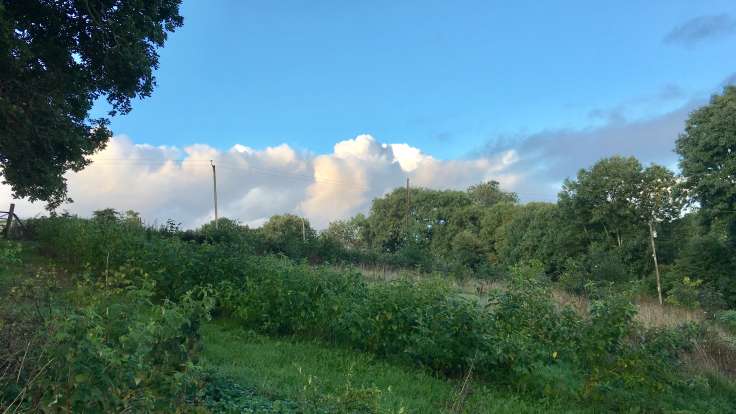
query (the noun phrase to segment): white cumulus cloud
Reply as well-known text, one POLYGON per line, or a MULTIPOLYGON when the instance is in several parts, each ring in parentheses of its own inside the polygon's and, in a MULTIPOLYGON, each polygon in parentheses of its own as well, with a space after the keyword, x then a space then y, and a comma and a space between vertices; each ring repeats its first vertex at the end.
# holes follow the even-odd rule
MULTIPOLYGON (((217 170, 218 203, 220 216, 233 218, 252 226, 259 226, 273 214, 292 213, 306 216, 318 228, 324 228, 331 221, 348 217, 368 210, 371 200, 405 184, 406 177, 410 179, 413 185, 431 188, 464 188, 484 180, 495 179, 512 190, 521 177, 507 172, 517 159, 513 150, 469 160, 440 161, 416 148, 403 143, 384 144, 367 134, 336 143, 331 154, 316 154, 298 151, 286 144, 259 149, 239 144, 225 151, 201 144, 182 148, 134 143, 130 138, 120 135, 112 138, 107 147, 93 156, 93 163, 81 172, 68 174, 69 194, 74 201, 59 208, 83 216, 90 216, 94 210, 110 207, 120 210, 136 209, 149 224, 161 223, 170 218, 182 223, 186 227, 196 227, 212 219, 214 215, 210 159, 215 163, 217 170)), ((42 203, 29 203, 23 200, 15 200, 20 216, 27 217, 44 213, 42 203)), ((9 187, 0 184, 0 200, 12 201, 9 187)))

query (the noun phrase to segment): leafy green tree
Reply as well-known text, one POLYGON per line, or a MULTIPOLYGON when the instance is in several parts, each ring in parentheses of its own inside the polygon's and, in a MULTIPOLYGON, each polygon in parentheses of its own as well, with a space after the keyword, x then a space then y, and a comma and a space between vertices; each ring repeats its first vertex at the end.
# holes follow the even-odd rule
MULTIPOLYGON (((371 205, 370 214, 368 220, 373 249, 382 252, 396 252, 401 246, 407 230, 406 226, 408 210, 408 201, 405 190, 401 188, 396 188, 390 193, 382 197, 374 199, 371 205)), ((411 189, 411 193, 412 199, 421 189, 411 189)))
POLYGON ((673 172, 662 166, 653 164, 642 171, 640 181, 639 193, 636 199, 637 204, 636 208, 641 219, 646 222, 650 222, 659 223, 663 222, 667 223, 679 217, 683 206, 683 201, 677 185, 677 180, 673 172))
POLYGON ((680 167, 685 180, 683 184, 688 191, 692 201, 696 202, 700 205, 706 224, 716 221, 723 221, 733 249, 736 248, 736 86, 727 86, 722 94, 713 96, 709 104, 693 112, 686 122, 685 130, 679 137, 676 143, 676 150, 680 157, 680 167))
POLYGON ((626 234, 639 228, 639 215, 636 208, 640 189, 642 166, 636 158, 615 156, 598 161, 592 168, 580 170, 575 180, 566 179, 559 197, 559 203, 569 220, 578 224, 586 234, 596 237, 600 234, 605 235, 605 239, 613 241, 620 248, 626 234))
POLYGON ((503 226, 510 222, 513 218, 515 214, 522 206, 509 203, 498 203, 485 210, 481 222, 479 236, 481 243, 486 249, 487 262, 496 265, 502 261, 498 251, 498 247, 506 234, 503 231, 503 226))
POLYGON ((130 209, 126 211, 122 217, 127 223, 135 225, 141 225, 142 223, 142 219, 139 212, 130 209))
POLYGON ((316 239, 316 233, 307 219, 291 214, 285 214, 283 215, 274 215, 264 224, 261 230, 264 237, 271 250, 279 252, 293 258, 306 257, 316 239))
MULTIPOLYGON (((701 235, 696 235, 688 240, 684 240, 684 246, 676 260, 675 273, 679 278, 687 277, 693 280, 701 280, 705 282, 707 287, 711 287, 722 296, 729 306, 736 306, 736 278, 734 274, 736 267, 736 259, 733 252, 721 237, 713 232, 701 235)), ((701 305, 707 305, 702 300, 701 305)))
POLYGON ((448 248, 454 234, 447 233, 446 229, 456 209, 472 204, 466 192, 449 190, 440 191, 421 188, 411 188, 410 197, 407 201, 406 189, 398 188, 385 196, 373 200, 370 215, 368 219, 374 249, 392 253, 398 251, 410 238, 413 244, 427 245, 436 238, 443 239, 445 244, 448 248))
POLYGON ((465 263, 469 261, 474 262, 480 262, 483 258, 486 247, 481 245, 481 249, 471 249, 474 256, 479 256, 475 259, 461 258, 466 253, 460 253, 457 247, 458 243, 457 238, 460 233, 465 233, 464 239, 468 240, 470 235, 480 243, 479 235, 483 216, 485 208, 475 204, 449 206, 444 214, 444 218, 436 221, 430 225, 431 235, 430 243, 431 249, 431 254, 436 257, 448 261, 457 261, 465 263))
POLYGON ((498 203, 503 202, 514 203, 518 202, 518 197, 516 193, 503 191, 500 187, 500 182, 492 180, 469 187, 467 191, 474 203, 484 207, 489 207, 498 203))
POLYGON ((509 219, 502 224, 497 231, 496 251, 501 263, 508 265, 513 265, 534 260, 544 264, 546 272, 555 273, 560 271, 566 258, 577 253, 577 249, 569 246, 575 239, 569 228, 564 224, 557 204, 534 202, 519 207, 515 209, 509 219))
POLYGON ((655 239, 657 235, 656 228, 656 222, 670 222, 680 215, 682 205, 678 196, 676 181, 673 173, 662 166, 652 165, 642 172, 641 185, 638 201, 639 216, 648 223, 652 253, 656 276, 657 291, 660 304, 663 304, 661 282, 655 239))
MULTIPOLYGON (((654 236, 657 224, 666 224, 679 217, 681 206, 674 174, 662 166, 653 165, 645 168, 633 157, 612 157, 598 161, 591 169, 581 170, 575 180, 566 180, 559 197, 562 219, 578 229, 579 235, 569 234, 573 238, 582 239, 586 257, 576 257, 576 263, 584 263, 587 271, 600 280, 622 280, 632 276, 642 277, 657 268, 650 258, 654 244, 650 240, 650 235, 654 236)), ((571 246, 580 245, 572 242, 571 246)))
POLYGON ((204 224, 198 229, 198 233, 203 236, 207 240, 211 242, 228 243, 240 243, 245 244, 248 231, 247 227, 240 224, 236 219, 232 219, 225 217, 219 217, 216 224, 214 219, 209 222, 204 224))
POLYGON ((365 216, 361 212, 348 220, 339 220, 330 223, 327 229, 323 232, 324 236, 337 242, 344 248, 349 249, 362 249, 366 248, 369 242, 368 237, 368 222, 365 216))
POLYGON ((116 210, 112 208, 104 208, 106 209, 97 210, 93 212, 93 219, 104 222, 114 222, 118 220, 122 215, 116 210))
POLYGON ((155 83, 153 72, 158 66, 157 48, 164 46, 168 33, 181 26, 183 21, 179 13, 180 0, 87 0, 83 1, 1 0, 0 5, 0 174, 4 183, 10 184, 14 197, 45 201, 54 208, 66 200, 66 181, 63 174, 68 170, 79 171, 89 164, 88 156, 104 147, 111 135, 107 127, 110 118, 89 119, 89 112, 97 98, 106 97, 111 106, 110 116, 129 113, 132 99, 147 97, 152 93, 155 83))
POLYGON ((452 248, 453 258, 457 263, 472 269, 476 269, 485 262, 485 249, 477 235, 469 230, 463 230, 456 234, 452 241, 452 248))

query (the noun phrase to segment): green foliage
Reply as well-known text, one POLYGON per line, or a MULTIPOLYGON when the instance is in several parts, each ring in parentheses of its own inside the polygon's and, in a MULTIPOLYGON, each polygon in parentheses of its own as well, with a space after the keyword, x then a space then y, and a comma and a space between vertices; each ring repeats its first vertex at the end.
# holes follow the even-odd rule
MULTIPOLYGON (((301 403, 301 410, 306 413, 325 414, 353 413, 358 414, 375 414, 390 413, 380 408, 380 399, 382 391, 376 387, 356 386, 352 383, 352 372, 348 371, 341 388, 336 392, 328 391, 320 383, 320 378, 305 374, 301 403)), ((398 413, 406 412, 402 408, 398 413)), ((300 367, 299 372, 303 374, 300 367)))
POLYGON ((196 356, 200 349, 199 324, 208 318, 214 302, 210 289, 196 288, 182 296, 178 302, 154 302, 154 284, 146 274, 137 269, 124 267, 94 278, 89 272, 79 280, 75 288, 59 290, 57 273, 42 272, 11 292, 15 301, 31 300, 36 302, 36 313, 42 322, 40 342, 28 358, 24 387, 18 391, 18 406, 35 407, 40 412, 172 412, 186 405, 185 397, 192 387, 197 387, 196 356), (52 300, 48 295, 57 295, 60 299, 52 300))
POLYGON ((605 239, 613 243, 620 244, 620 240, 636 227, 639 215, 636 210, 636 201, 639 196, 639 188, 642 166, 636 158, 612 157, 598 161, 592 168, 580 170, 575 180, 566 180, 559 195, 560 205, 568 219, 578 224, 579 228, 585 228, 587 232, 605 235, 605 239))
POLYGON ((384 356, 401 356, 411 345, 413 335, 418 326, 420 317, 428 307, 444 300, 446 288, 441 282, 412 282, 405 279, 392 282, 368 286, 356 300, 346 305, 346 310, 337 316, 332 324, 337 341, 346 343, 354 347, 384 356))
MULTIPOLYGON (((618 410, 633 404, 648 410, 655 407, 653 396, 663 392, 669 395, 684 385, 675 370, 674 356, 686 341, 674 342, 663 352, 662 335, 645 331, 634 322, 635 309, 626 295, 609 288, 609 277, 601 278, 600 289, 588 290, 592 300, 588 315, 580 315, 571 308, 559 306, 552 296, 550 279, 541 260, 533 260, 511 267, 511 276, 504 291, 490 293, 487 307, 457 295, 443 282, 431 279, 412 281, 404 279, 368 285, 358 272, 337 272, 273 256, 254 256, 238 251, 238 244, 187 242, 137 228, 127 231, 126 223, 56 217, 36 224, 43 245, 50 250, 60 250, 59 241, 89 248, 83 256, 98 276, 125 263, 138 267, 156 282, 156 297, 178 297, 194 286, 214 285, 218 314, 230 316, 247 328, 266 333, 314 338, 418 366, 450 376, 460 376, 472 369, 478 379, 518 389, 545 398, 563 395, 618 410), (551 388, 538 378, 567 378, 551 388), (115 246, 115 254, 106 255, 111 246, 115 246)), ((346 394, 332 395, 343 402, 352 399, 346 394)))
POLYGON ((0 241, 0 265, 16 265, 22 262, 21 256, 22 252, 22 247, 20 243, 9 241, 0 241))
POLYGON ((258 393, 252 387, 244 387, 231 379, 215 373, 204 373, 202 380, 205 384, 195 397, 196 401, 205 407, 211 412, 216 413, 279 413, 283 414, 300 412, 298 402, 293 401, 269 398, 258 393))
MULTIPOLYGON (((726 303, 731 306, 736 305, 736 278, 734 278, 734 269, 736 269, 736 260, 727 244, 723 238, 712 232, 704 235, 696 235, 687 241, 677 257, 674 268, 676 273, 681 277, 687 277, 693 280, 703 280, 705 285, 711 287, 722 296, 726 303)), ((700 303, 711 308, 722 304, 714 303, 700 303)))
POLYGON ((53 2, 29 0, 25 1, 5 1, 0 4, 0 172, 4 183, 10 184, 15 198, 46 201, 54 207, 66 200, 66 180, 63 175, 67 170, 78 171, 90 163, 88 156, 105 146, 112 133, 107 129, 109 118, 87 119, 94 101, 104 96, 112 106, 111 115, 130 112, 132 100, 149 96, 155 84, 153 72, 158 66, 157 48, 164 46, 168 34, 182 25, 183 20, 179 13, 180 0, 110 2, 101 0, 53 2))
POLYGON ((365 290, 365 285, 360 275, 355 273, 342 274, 325 270, 318 270, 305 265, 294 265, 287 261, 272 257, 251 258, 243 278, 223 283, 218 287, 221 307, 224 312, 231 314, 248 325, 266 332, 283 334, 296 333, 324 336, 329 335, 329 321, 333 321, 336 314, 349 311, 352 296, 363 294, 365 290))
POLYGON ((682 203, 675 189, 676 185, 674 174, 665 168, 654 164, 644 169, 636 158, 613 157, 599 161, 589 169, 581 170, 575 180, 566 180, 558 199, 562 219, 571 230, 561 236, 565 244, 562 257, 557 263, 564 262, 568 258, 582 257, 582 262, 589 262, 585 266, 590 273, 599 273, 594 279, 618 281, 640 278, 653 270, 651 260, 651 248, 648 244, 649 226, 665 225, 678 217, 682 203))
POLYGON ((192 362, 198 348, 198 323, 208 316, 214 301, 205 289, 186 294, 178 304, 166 301, 161 304, 152 303, 153 285, 142 274, 138 283, 128 278, 136 273, 132 268, 112 273, 104 282, 82 284, 73 298, 80 301, 72 311, 51 321, 48 328, 52 335, 49 346, 50 365, 39 386, 44 390, 43 405, 48 412, 83 411, 122 411, 131 410, 140 412, 171 411, 184 403, 183 396, 192 379, 187 373, 193 367, 192 362))
POLYGON ((530 203, 517 208, 507 221, 500 225, 496 232, 496 244, 495 249, 500 261, 506 265, 513 265, 523 261, 536 260, 544 264, 548 272, 557 273, 562 269, 565 257, 576 250, 569 245, 576 240, 569 227, 564 224, 558 207, 550 203, 530 203))
POLYGON ((310 225, 307 219, 290 214, 272 216, 263 226, 261 231, 270 251, 282 253, 289 257, 296 257, 301 258, 306 257, 316 239, 316 232, 310 225))
POLYGON ((492 180, 469 187, 467 191, 474 203, 484 207, 489 207, 499 203, 518 203, 518 195, 511 192, 504 192, 500 187, 500 182, 492 180))
POLYGON ((666 302, 673 305, 694 309, 701 306, 699 299, 699 293, 702 287, 703 281, 699 279, 693 280, 686 276, 682 278, 675 280, 671 287, 669 288, 667 293, 666 302))
POLYGON ((704 214, 705 223, 709 225, 714 221, 721 221, 725 223, 732 250, 736 248, 736 175, 736 100, 736 86, 727 86, 721 95, 713 95, 709 104, 700 108, 692 113, 686 123, 685 130, 676 141, 676 150, 680 156, 680 168, 685 179, 684 186, 692 200, 698 202, 704 214))
POLYGON ((345 249, 351 250, 367 248, 370 242, 368 231, 368 224, 367 220, 363 214, 358 214, 348 220, 331 222, 328 227, 321 235, 336 242, 345 249))
POLYGON ((459 264, 472 268, 477 268, 485 262, 484 251, 484 247, 477 235, 473 234, 471 231, 465 230, 456 234, 452 241, 451 248, 452 255, 459 264))
POLYGON ((238 221, 226 218, 219 218, 216 225, 214 221, 205 224, 199 228, 197 233, 206 241, 214 243, 246 243, 250 242, 247 238, 248 230, 239 224, 238 221))

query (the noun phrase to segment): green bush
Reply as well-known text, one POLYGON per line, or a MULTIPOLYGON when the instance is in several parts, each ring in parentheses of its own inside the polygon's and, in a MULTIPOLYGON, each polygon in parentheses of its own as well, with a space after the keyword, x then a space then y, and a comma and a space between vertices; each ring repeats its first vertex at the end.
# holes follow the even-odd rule
POLYGON ((0 241, 0 265, 16 265, 22 263, 21 257, 22 251, 22 247, 20 243, 8 241, 0 241))
POLYGON ((736 278, 733 277, 736 266, 736 256, 733 249, 729 247, 725 240, 713 232, 705 235, 693 237, 684 246, 675 264, 676 269, 679 275, 689 277, 694 280, 703 280, 705 284, 710 286, 722 295, 726 305, 730 307, 736 305, 736 278))
POLYGON ((188 293, 177 303, 166 301, 160 304, 153 303, 153 282, 134 268, 113 272, 103 281, 87 281, 74 291, 70 309, 47 321, 49 340, 46 345, 48 362, 44 374, 33 384, 41 395, 41 409, 45 412, 172 412, 185 404, 185 396, 196 377, 191 375, 199 345, 198 328, 199 321, 207 317, 214 301, 207 289, 199 289, 188 293))
POLYGON ((686 276, 673 283, 667 294, 666 302, 670 304, 686 307, 693 309, 700 307, 699 298, 699 291, 701 290, 702 280, 698 279, 693 280, 686 276))

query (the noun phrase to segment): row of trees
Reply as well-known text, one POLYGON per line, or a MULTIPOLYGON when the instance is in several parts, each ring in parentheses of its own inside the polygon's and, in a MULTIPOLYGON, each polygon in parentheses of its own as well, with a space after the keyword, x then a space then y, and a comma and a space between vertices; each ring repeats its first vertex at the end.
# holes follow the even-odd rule
MULTIPOLYGON (((736 88, 729 87, 706 106, 693 113, 677 143, 682 172, 681 176, 660 165, 643 166, 636 158, 616 156, 603 159, 564 182, 556 203, 532 202, 521 205, 516 194, 504 191, 496 181, 480 183, 465 190, 397 189, 373 201, 368 215, 359 214, 349 219, 332 222, 323 232, 316 232, 306 219, 293 215, 275 215, 260 229, 243 228, 233 221, 222 218, 217 231, 211 223, 196 231, 184 232, 182 237, 202 241, 244 241, 252 246, 254 253, 278 253, 315 262, 336 261, 409 267, 461 277, 497 278, 503 276, 511 266, 526 262, 540 262, 548 275, 571 290, 583 291, 588 283, 639 284, 643 289, 662 294, 666 300, 686 305, 716 307, 736 305, 736 105, 736 88)), ((125 220, 136 220, 135 216, 128 213, 125 220)), ((98 215, 103 217, 111 213, 102 211, 98 215)))
MULTIPOLYGON (((247 229, 228 219, 220 219, 218 228, 209 223, 196 231, 179 232, 175 225, 164 231, 195 241, 235 242, 249 244, 255 254, 275 253, 316 262, 335 261, 408 267, 462 277, 494 278, 503 276, 511 266, 526 262, 539 262, 550 277, 572 290, 583 291, 589 282, 621 284, 637 283, 644 289, 660 293, 660 270, 665 300, 682 304, 719 307, 736 305, 736 87, 727 87, 722 95, 714 96, 709 104, 693 113, 677 143, 682 173, 678 175, 661 165, 644 166, 636 158, 616 156, 603 159, 564 182, 556 203, 532 202, 521 205, 516 194, 504 191, 496 181, 480 183, 465 190, 397 189, 373 201, 368 215, 359 214, 349 219, 332 222, 323 232, 316 232, 306 219, 293 215, 275 215, 260 229, 247 229)), ((135 212, 117 213, 112 209, 95 212, 97 220, 123 220, 135 224, 141 221, 135 212)))
POLYGON ((677 140, 677 152, 680 156, 681 176, 660 165, 643 166, 636 158, 615 156, 601 160, 565 182, 556 203, 519 203, 516 195, 502 190, 495 181, 479 184, 464 191, 413 189, 409 195, 401 188, 373 201, 368 217, 360 214, 350 219, 331 223, 322 237, 335 241, 345 250, 396 255, 400 262, 432 270, 474 273, 484 277, 501 273, 511 265, 530 260, 540 261, 551 276, 574 289, 581 289, 589 281, 625 282, 643 280, 646 286, 654 285, 655 264, 653 257, 655 246, 663 274, 665 291, 671 301, 709 305, 736 304, 736 136, 736 87, 730 86, 690 116, 683 134, 677 140))

